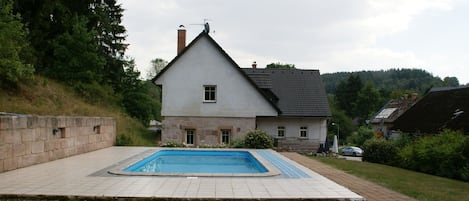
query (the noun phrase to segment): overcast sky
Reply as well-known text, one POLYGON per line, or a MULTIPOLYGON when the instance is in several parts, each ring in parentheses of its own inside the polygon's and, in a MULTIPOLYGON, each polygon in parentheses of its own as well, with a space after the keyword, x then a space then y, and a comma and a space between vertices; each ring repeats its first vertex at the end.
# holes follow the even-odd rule
POLYGON ((293 0, 139 0, 119 0, 124 10, 123 24, 127 30, 127 41, 130 45, 126 53, 135 59, 138 69, 145 75, 150 67, 150 61, 155 58, 161 58, 170 62, 176 55, 177 31, 179 25, 185 25, 187 32, 187 45, 203 30, 204 19, 209 19, 211 35, 217 42, 233 59, 240 67, 249 67, 255 60, 260 68, 272 62, 290 63, 301 69, 319 69, 322 74, 342 71, 377 70, 396 68, 414 68, 423 69, 441 78, 449 76, 458 78, 461 84, 469 83, 469 1, 460 0, 293 0))

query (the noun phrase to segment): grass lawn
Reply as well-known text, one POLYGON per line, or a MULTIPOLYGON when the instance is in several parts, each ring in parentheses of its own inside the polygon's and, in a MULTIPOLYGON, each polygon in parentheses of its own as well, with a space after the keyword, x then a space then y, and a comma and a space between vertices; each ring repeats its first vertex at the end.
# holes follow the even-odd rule
POLYGON ((417 199, 425 201, 439 201, 443 200, 448 201, 456 201, 469 200, 469 183, 421 173, 384 165, 365 162, 349 161, 341 159, 312 157, 314 159, 330 165, 349 173, 381 185, 385 187, 417 199))

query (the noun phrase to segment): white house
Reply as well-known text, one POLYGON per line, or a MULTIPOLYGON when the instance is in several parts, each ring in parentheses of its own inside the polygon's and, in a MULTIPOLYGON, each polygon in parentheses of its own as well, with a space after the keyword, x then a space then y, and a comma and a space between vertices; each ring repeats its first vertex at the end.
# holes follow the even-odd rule
POLYGON ((292 151, 307 152, 316 151, 320 143, 324 143, 327 131, 326 122, 330 114, 326 94, 318 70, 258 69, 254 67, 245 69, 240 68, 222 48, 205 31, 200 34, 185 48, 185 30, 179 29, 178 34, 178 55, 153 79, 154 83, 162 88, 162 142, 176 142, 194 146, 204 145, 227 144, 236 138, 240 138, 250 130, 259 129, 266 131, 275 139, 276 145, 279 149, 292 151))

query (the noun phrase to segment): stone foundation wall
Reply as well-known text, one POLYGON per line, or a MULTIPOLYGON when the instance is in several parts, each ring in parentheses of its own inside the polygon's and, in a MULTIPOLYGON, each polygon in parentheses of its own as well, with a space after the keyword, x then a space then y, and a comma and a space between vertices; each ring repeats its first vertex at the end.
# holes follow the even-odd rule
POLYGON ((254 130, 256 126, 256 122, 255 118, 237 118, 215 117, 164 117, 162 123, 162 143, 170 142, 185 143, 185 131, 188 129, 195 131, 194 146, 207 145, 216 145, 221 144, 221 130, 231 130, 231 139, 241 138, 243 136, 250 130, 254 130))
POLYGON ((274 141, 274 146, 277 151, 285 151, 303 153, 316 153, 320 146, 320 144, 319 140, 305 139, 297 138, 293 137, 290 137, 286 138, 275 138, 274 141))
POLYGON ((116 132, 116 122, 114 118, 100 117, 76 117, 54 116, 13 115, 12 115, 0 116, 0 172, 3 172, 67 157, 113 146, 115 142, 116 132))
POLYGON ((321 143, 324 143, 327 135, 327 118, 323 117, 265 117, 263 118, 258 118, 257 121, 258 129, 266 131, 269 135, 273 137, 275 142, 274 145, 278 151, 289 151, 303 153, 316 153, 319 148, 321 143), (284 137, 278 137, 278 127, 280 126, 284 127, 284 137), (302 137, 300 134, 301 127, 306 127, 306 136, 302 137))

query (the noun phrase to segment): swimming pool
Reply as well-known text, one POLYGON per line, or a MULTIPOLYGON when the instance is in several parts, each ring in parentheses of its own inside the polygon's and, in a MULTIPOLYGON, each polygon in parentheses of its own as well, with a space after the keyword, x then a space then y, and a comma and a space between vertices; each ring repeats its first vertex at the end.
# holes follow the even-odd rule
POLYGON ((168 175, 191 176, 272 176, 280 174, 271 164, 267 162, 261 157, 259 157, 257 153, 246 150, 242 151, 238 150, 228 150, 172 149, 164 149, 152 153, 139 160, 135 160, 130 163, 123 165, 116 169, 109 171, 111 173, 125 175, 168 175))

